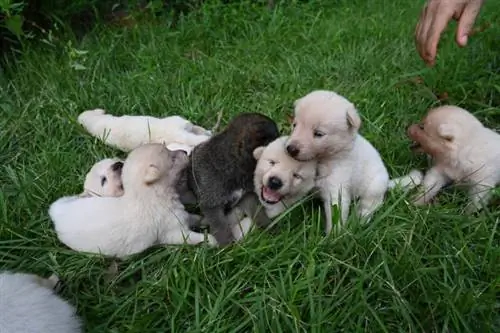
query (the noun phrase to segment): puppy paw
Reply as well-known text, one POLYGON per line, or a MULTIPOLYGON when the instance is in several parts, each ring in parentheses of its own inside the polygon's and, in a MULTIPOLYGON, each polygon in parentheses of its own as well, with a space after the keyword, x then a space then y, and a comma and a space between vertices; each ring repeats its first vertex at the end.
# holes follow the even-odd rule
POLYGON ((101 109, 97 108, 99 109, 87 110, 81 113, 78 117, 78 122, 81 123, 85 122, 88 118, 98 116, 104 115, 106 113, 105 110, 101 109))
POLYGON ((214 236, 210 235, 212 234, 207 234, 206 241, 207 244, 212 247, 215 247, 219 245, 217 241, 214 236))

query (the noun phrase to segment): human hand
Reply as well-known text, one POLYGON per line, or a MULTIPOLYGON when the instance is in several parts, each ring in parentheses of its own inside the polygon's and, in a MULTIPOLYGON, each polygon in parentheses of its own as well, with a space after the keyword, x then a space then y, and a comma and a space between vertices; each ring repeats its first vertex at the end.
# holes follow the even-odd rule
POLYGON ((462 47, 466 46, 468 39, 476 18, 485 0, 428 0, 421 13, 420 19, 416 27, 415 34, 416 46, 420 56, 427 64, 433 66, 435 62, 439 40, 441 35, 451 18, 458 20, 458 25, 456 33, 456 41, 458 45, 462 47))

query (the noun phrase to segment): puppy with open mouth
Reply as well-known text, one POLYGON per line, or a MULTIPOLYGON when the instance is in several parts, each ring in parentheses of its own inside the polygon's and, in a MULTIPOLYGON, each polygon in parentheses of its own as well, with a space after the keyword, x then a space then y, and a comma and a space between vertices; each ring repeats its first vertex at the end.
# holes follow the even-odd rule
MULTIPOLYGON (((391 181, 386 168, 377 149, 359 133, 361 119, 355 106, 344 97, 332 91, 322 90, 316 90, 295 101, 293 128, 286 145, 286 150, 291 157, 300 161, 307 161, 316 160, 318 164, 318 176, 316 180, 316 186, 323 201, 326 221, 325 228, 327 234, 332 230, 332 205, 339 205, 342 224, 348 217, 350 204, 355 199, 359 199, 357 214, 363 218, 369 218, 383 203, 387 189, 402 184, 411 187, 417 185, 408 180, 409 176, 402 177, 391 181)), ((418 174, 415 180, 419 183, 418 174)))
POLYGON ((317 161, 314 160, 302 161, 297 160, 288 155, 285 147, 289 136, 282 136, 275 140, 265 147, 260 147, 254 150, 254 156, 257 160, 257 164, 254 175, 254 181, 255 191, 259 196, 260 202, 264 207, 268 216, 272 218, 283 212, 304 197, 314 188, 316 175, 317 161))
POLYGON ((413 202, 417 205, 428 204, 445 185, 452 183, 460 183, 469 187, 469 197, 470 201, 466 209, 468 213, 472 213, 480 209, 489 202, 491 195, 491 189, 500 183, 500 135, 482 124, 476 117, 466 110, 456 106, 448 105, 430 109, 427 114, 420 123, 411 125, 408 129, 408 136, 413 142, 411 147, 414 152, 429 154, 433 162, 433 166, 426 172, 421 188, 413 202))

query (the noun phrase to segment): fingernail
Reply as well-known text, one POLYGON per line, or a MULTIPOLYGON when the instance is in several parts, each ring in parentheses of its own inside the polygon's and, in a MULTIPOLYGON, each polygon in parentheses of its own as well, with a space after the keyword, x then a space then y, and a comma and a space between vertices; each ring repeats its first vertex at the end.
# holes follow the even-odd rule
POLYGON ((460 44, 463 46, 465 46, 466 45, 468 40, 468 36, 466 35, 462 35, 464 36, 461 36, 460 40, 460 44))

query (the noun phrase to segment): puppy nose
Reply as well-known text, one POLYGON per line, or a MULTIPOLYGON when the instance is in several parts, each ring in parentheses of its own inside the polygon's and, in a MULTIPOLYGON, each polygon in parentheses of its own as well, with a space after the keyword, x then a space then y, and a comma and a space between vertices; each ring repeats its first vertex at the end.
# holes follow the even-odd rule
POLYGON ((273 190, 277 190, 281 188, 283 185, 282 181, 278 178, 274 176, 273 176, 269 178, 268 183, 268 187, 273 190))
POLYGON ((288 154, 292 157, 293 157, 297 156, 300 151, 296 146, 292 145, 288 145, 286 149, 287 149, 288 154))
POLYGON ((119 161, 120 162, 117 162, 113 164, 112 164, 111 168, 113 171, 117 171, 122 169, 123 167, 123 162, 119 161))

